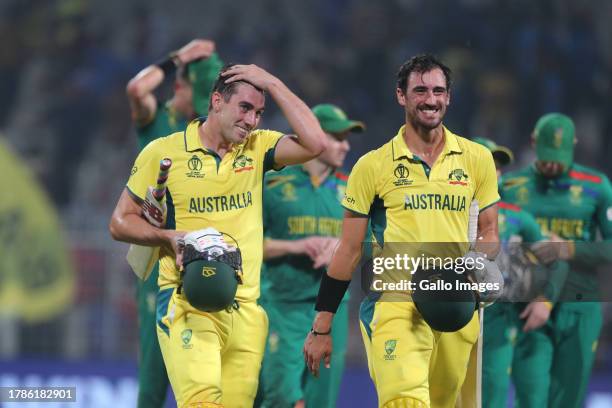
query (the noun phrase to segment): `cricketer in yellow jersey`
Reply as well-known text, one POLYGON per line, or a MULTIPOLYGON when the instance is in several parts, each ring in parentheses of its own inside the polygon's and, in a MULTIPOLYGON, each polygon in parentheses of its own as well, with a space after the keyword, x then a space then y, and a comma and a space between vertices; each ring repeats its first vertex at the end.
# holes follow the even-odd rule
MULTIPOLYGON (((405 123, 391 141, 362 157, 352 170, 343 203, 346 209, 341 240, 327 273, 323 277, 316 307, 318 312, 304 346, 305 358, 311 371, 317 376, 321 359, 328 364, 332 350, 330 333, 335 310, 361 257, 362 246, 369 219, 377 242, 382 247, 386 243, 416 243, 439 242, 467 243, 470 202, 477 200, 480 206, 477 250, 493 258, 498 251, 497 210, 495 204, 499 199, 493 158, 487 149, 452 133, 441 124, 450 100, 450 69, 430 55, 421 55, 408 60, 399 70, 396 94, 398 102, 405 110, 405 123)), ((386 301, 384 295, 365 298, 360 311, 360 320, 371 376, 376 387, 380 407, 453 407, 464 379, 471 349, 478 337, 479 329, 478 315, 474 310, 468 324, 456 332, 440 332, 432 329, 407 296, 405 301, 386 301)))
MULTIPOLYGON (((136 128, 138 149, 142 149, 154 139, 185 129, 189 120, 206 114, 212 86, 223 64, 216 53, 214 41, 203 39, 195 39, 171 54, 168 58, 146 67, 130 80, 126 88, 133 122, 136 128), (169 101, 161 102, 155 96, 155 92, 169 77, 174 77, 174 95, 169 101)), ((156 331, 156 299, 159 288, 157 284, 159 272, 156 258, 155 265, 148 279, 137 281, 137 294, 139 333, 138 408, 162 408, 165 404, 169 382, 156 331)))
POLYGON ((267 329, 267 316, 257 304, 263 241, 262 212, 262 189, 263 175, 266 170, 307 161, 317 156, 325 147, 324 134, 310 109, 276 77, 254 65, 231 65, 222 70, 211 95, 208 119, 192 121, 186 130, 154 141, 144 148, 136 160, 128 183, 121 196, 111 219, 110 228, 113 238, 126 242, 161 247, 157 329, 161 348, 171 384, 179 407, 251 407, 255 396, 267 329), (214 313, 201 312, 190 305, 181 292, 182 238, 186 232, 211 227, 232 237, 242 252, 242 284, 238 289, 233 307, 214 313), (168 222, 165 229, 154 228, 142 218, 140 205, 163 157, 169 157, 173 163, 167 181, 168 222), (280 133, 267 130, 255 130, 263 113, 266 93, 270 94, 285 115, 296 136, 285 137, 280 133))

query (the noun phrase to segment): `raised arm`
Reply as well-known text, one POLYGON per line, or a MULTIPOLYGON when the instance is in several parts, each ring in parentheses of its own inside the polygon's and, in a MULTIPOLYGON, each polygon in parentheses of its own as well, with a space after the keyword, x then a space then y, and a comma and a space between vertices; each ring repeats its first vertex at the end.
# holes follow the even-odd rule
POLYGON ((127 83, 126 92, 129 100, 132 116, 132 120, 140 127, 144 126, 151 122, 155 115, 157 107, 157 101, 153 93, 156 88, 158 88, 165 78, 174 72, 178 66, 185 65, 197 59, 209 57, 215 51, 215 42, 203 39, 194 39, 177 51, 171 53, 167 58, 156 63, 148 66, 142 70, 127 83))
POLYGON ((227 77, 226 82, 230 82, 243 80, 248 82, 270 94, 287 119, 296 136, 286 137, 279 141, 275 150, 275 164, 282 166, 303 163, 316 157, 326 148, 325 135, 318 121, 307 105, 297 96, 279 79, 256 65, 234 65, 221 74, 227 77))

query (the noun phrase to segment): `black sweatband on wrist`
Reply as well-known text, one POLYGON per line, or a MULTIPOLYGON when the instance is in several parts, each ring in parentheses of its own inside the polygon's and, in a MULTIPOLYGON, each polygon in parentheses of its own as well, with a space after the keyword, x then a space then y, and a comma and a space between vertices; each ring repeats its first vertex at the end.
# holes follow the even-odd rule
POLYGON ((153 64, 160 68, 163 72, 165 77, 167 77, 171 75, 176 71, 177 67, 174 56, 170 56, 166 58, 163 59, 153 64))
POLYGON ((339 306, 350 283, 350 279, 349 281, 338 280, 329 276, 326 272, 322 277, 320 287, 315 306, 315 311, 322 311, 336 313, 339 306))
POLYGON ((329 335, 331 334, 331 326, 330 329, 326 332, 319 332, 317 331, 313 328, 311 328, 310 333, 312 333, 314 336, 329 335))

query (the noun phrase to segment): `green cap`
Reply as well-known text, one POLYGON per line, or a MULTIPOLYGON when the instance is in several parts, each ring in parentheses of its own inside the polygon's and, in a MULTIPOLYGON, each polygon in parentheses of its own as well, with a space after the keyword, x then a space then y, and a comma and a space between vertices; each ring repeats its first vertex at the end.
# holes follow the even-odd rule
POLYGON ((183 293, 191 305, 198 310, 206 312, 216 312, 225 309, 233 303, 237 291, 238 279, 236 272, 231 266, 223 262, 209 260, 197 259, 185 265, 183 277, 183 293))
POLYGON ((193 92, 193 107, 198 116, 207 116, 210 97, 213 86, 224 64, 215 51, 210 57, 194 61, 187 65, 189 82, 192 86, 193 92))
POLYGON ((572 119, 565 115, 558 113, 550 113, 541 117, 536 123, 534 131, 535 144, 537 159, 543 161, 556 162, 561 163, 568 167, 573 163, 575 127, 572 119))
POLYGON ((420 269, 415 272, 412 279, 415 285, 412 297, 416 307, 425 321, 432 329, 443 332, 455 332, 466 326, 472 320, 476 307, 476 297, 474 292, 468 289, 460 290, 456 289, 457 282, 468 283, 465 273, 460 274, 452 270, 424 270, 420 269), (444 289, 442 284, 446 284, 451 289, 444 289))
POLYGON ((502 146, 498 145, 490 139, 480 137, 476 137, 471 140, 486 147, 491 151, 494 158, 500 165, 504 166, 509 164, 514 161, 514 156, 512 152, 509 148, 502 146))
POLYGON ((351 131, 362 132, 365 128, 365 123, 348 119, 347 116, 343 110, 336 106, 331 104, 319 104, 312 108, 313 113, 317 118, 323 130, 330 133, 341 133, 347 131, 351 131))

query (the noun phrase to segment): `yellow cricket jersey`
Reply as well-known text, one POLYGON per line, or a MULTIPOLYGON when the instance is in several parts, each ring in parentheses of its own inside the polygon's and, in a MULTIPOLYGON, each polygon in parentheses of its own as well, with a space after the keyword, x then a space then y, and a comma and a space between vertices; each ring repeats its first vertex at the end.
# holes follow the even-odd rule
MULTIPOLYGON (((198 131, 201 121, 197 119, 190 123, 185 131, 172 134, 166 137, 157 139, 147 145, 136 159, 127 187, 133 194, 144 200, 148 186, 155 186, 158 175, 160 159, 169 158, 173 161, 168 175, 166 201, 168 208, 166 228, 187 232, 212 227, 234 238, 237 242, 242 254, 243 264, 243 283, 239 285, 236 297, 237 301, 252 301, 259 297, 260 272, 263 254, 262 187, 264 173, 273 167, 275 146, 282 136, 279 132, 267 130, 256 130, 251 133, 245 143, 235 146, 222 158, 202 145, 198 131)), ((175 257, 162 249, 160 256, 159 285, 161 289, 179 284, 179 273, 175 265, 175 257)), ((227 244, 236 245, 228 240, 227 244)))
POLYGON ((431 168, 410 151, 404 141, 404 125, 389 142, 361 157, 351 172, 342 205, 348 210, 370 217, 374 234, 379 244, 388 243, 467 242, 470 205, 473 199, 477 199, 481 211, 499 200, 496 172, 491 152, 482 146, 456 135, 444 127, 445 147, 431 168))

